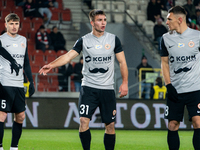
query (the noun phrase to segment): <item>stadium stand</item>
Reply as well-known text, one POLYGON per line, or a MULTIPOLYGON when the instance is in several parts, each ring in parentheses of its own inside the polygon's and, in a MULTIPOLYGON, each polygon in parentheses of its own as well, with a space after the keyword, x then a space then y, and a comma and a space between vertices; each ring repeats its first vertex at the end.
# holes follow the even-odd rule
POLYGON ((70 9, 67 8, 62 10, 60 16, 61 18, 61 22, 64 24, 72 22, 71 21, 71 13, 70 9))
POLYGON ((153 29, 154 25, 155 25, 152 21, 146 20, 143 24, 142 26, 144 29, 148 37, 152 38, 153 39, 154 38, 153 29))
MULTIPOLYGON (((38 29, 43 22, 43 19, 39 18, 34 18, 30 19, 29 17, 23 17, 22 7, 16 7, 13 0, 0 0, 0 11, 1 9, 0 18, 0 25, 4 25, 4 19, 7 14, 11 12, 17 13, 20 16, 21 22, 19 33, 27 37, 28 41, 28 50, 30 61, 31 66, 33 73, 37 73, 41 66, 53 60, 68 51, 61 50, 54 54, 46 52, 44 53, 40 50, 35 50, 35 34, 38 29), (11 9, 9 9, 12 8, 12 12, 11 9)), ((112 23, 113 19, 116 23, 121 23, 125 20, 123 14, 126 8, 126 10, 138 23, 143 29, 149 37, 153 38, 153 29, 154 23, 146 20, 146 8, 149 0, 125 0, 126 4, 125 8, 123 2, 116 1, 112 1, 112 6, 109 1, 98 0, 97 8, 105 10, 107 15, 107 21, 112 23), (114 12, 112 17, 110 12, 111 8, 114 12)), ((72 24, 72 10, 68 8, 64 7, 64 0, 56 0, 59 4, 59 9, 51 8, 52 13, 52 17, 50 25, 54 25, 58 26, 68 24, 72 24)), ((58 83, 56 76, 51 76, 42 78, 42 76, 38 76, 38 91, 58 91, 57 81, 58 83), (51 84, 56 84, 51 88, 47 88, 51 84)), ((176 0, 176 4, 184 4, 186 0, 176 0)), ((162 17, 166 16, 167 12, 162 10, 162 17)), ((133 21, 127 17, 127 22, 131 24, 133 21)), ((71 90, 72 92, 74 87, 73 82, 71 82, 71 90)), ((51 73, 56 73, 59 71, 56 69, 51 71, 51 73)), ((95 6, 94 0, 91 5, 95 6)), ((71 76, 71 81, 73 78, 71 76)))
POLYGON ((47 64, 56 59, 57 57, 56 52, 53 50, 46 50, 44 54, 45 60, 46 65, 47 64))
POLYGON ((58 57, 68 52, 65 50, 60 50, 58 51, 57 52, 57 57, 58 57))
POLYGON ((51 13, 52 11, 51 23, 58 24, 56 23, 60 23, 60 16, 61 10, 57 8, 52 7, 51 9, 50 7, 51 13))
POLYGON ((0 8, 1 14, 1 19, 4 20, 7 15, 7 14, 11 13, 11 9, 8 7, 4 6, 0 8))
MULTIPOLYGON (((35 47, 35 35, 40 26, 44 23, 42 18, 34 18, 24 17, 23 10, 23 8, 19 6, 15 6, 15 1, 13 0, 0 0, 0 26, 2 27, 0 33, 4 30, 5 17, 10 13, 16 13, 20 18, 20 28, 18 33, 23 36, 27 37, 28 47, 28 51, 31 68, 33 73, 34 81, 35 81, 36 76, 38 76, 38 83, 36 83, 38 88, 37 90, 42 92, 49 91, 58 91, 58 83, 57 76, 50 76, 48 77, 40 76, 36 75, 41 67, 45 64, 49 63, 50 62, 59 56, 67 52, 66 50, 61 50, 57 53, 53 50, 49 50, 44 53, 40 50, 36 50, 35 47)), ((63 7, 63 0, 56 0, 59 4, 59 8, 50 8, 52 13, 51 24, 53 25, 57 25, 59 28, 59 24, 71 24, 71 13, 70 9, 66 8, 63 7)), ((49 73, 58 73, 58 69, 54 69, 49 73)), ((50 34, 51 29, 47 28, 47 32, 49 32, 50 34)))
POLYGON ((15 7, 15 2, 12 0, 5 0, 4 3, 5 6, 7 7, 11 7, 11 8, 15 7))

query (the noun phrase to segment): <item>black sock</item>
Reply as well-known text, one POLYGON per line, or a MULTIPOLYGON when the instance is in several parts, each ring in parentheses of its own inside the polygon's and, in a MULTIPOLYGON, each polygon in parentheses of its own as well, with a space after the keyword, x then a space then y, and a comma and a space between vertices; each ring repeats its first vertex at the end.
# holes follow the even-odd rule
POLYGON ((90 150, 91 135, 90 130, 89 128, 88 130, 87 130, 84 132, 79 132, 79 136, 82 144, 83 149, 86 150, 90 150))
POLYGON ((22 124, 20 124, 14 121, 13 123, 12 130, 12 138, 11 147, 18 147, 18 143, 21 136, 22 130, 22 124))
POLYGON ((4 122, 0 122, 0 147, 3 147, 2 143, 3 144, 4 128, 4 122))
POLYGON ((199 143, 200 139, 200 128, 198 129, 194 129, 193 140, 193 145, 195 150, 200 150, 200 141, 199 143))
POLYGON ((167 143, 168 141, 169 150, 178 150, 180 145, 179 135, 178 134, 178 130, 176 131, 172 131, 168 130, 167 143))
POLYGON ((104 142, 105 150, 114 150, 115 144, 115 134, 106 134, 105 132, 104 137, 104 142))

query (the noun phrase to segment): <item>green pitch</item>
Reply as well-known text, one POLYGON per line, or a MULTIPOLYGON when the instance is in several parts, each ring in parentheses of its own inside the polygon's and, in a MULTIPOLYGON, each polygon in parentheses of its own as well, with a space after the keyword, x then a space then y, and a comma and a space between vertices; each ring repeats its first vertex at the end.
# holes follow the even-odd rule
MULTIPOLYGON (((50 130, 30 129, 32 130, 27 129, 23 129, 22 137, 19 143, 19 150, 80 150, 82 149, 79 137, 78 130, 68 130, 70 129, 63 130, 50 130)), ((150 131, 144 130, 146 131, 124 130, 116 130, 116 141, 115 150, 168 150, 167 141, 166 139, 167 135, 167 131, 150 131)), ((91 130, 92 139, 91 144, 91 150, 104 150, 103 141, 104 130, 91 130)), ((193 131, 179 131, 180 139, 181 143, 180 150, 193 150, 192 143, 192 139, 193 131)), ((11 142, 11 129, 6 129, 4 133, 4 141, 3 139, 4 150, 8 150, 11 142)))

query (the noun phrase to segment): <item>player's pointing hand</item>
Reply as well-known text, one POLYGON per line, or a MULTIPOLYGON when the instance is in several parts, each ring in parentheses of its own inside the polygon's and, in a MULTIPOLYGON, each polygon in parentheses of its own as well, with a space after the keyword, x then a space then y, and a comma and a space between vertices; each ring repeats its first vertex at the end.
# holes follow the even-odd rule
POLYGON ((41 74, 46 75, 47 75, 47 74, 52 68, 50 64, 46 65, 44 65, 39 71, 40 76, 41 74))

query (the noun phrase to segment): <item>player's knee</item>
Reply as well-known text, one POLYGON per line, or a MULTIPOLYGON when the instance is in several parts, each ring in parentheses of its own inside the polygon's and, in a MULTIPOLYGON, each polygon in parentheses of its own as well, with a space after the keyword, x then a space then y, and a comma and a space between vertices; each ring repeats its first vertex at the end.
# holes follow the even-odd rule
POLYGON ((110 134, 114 134, 115 132, 115 125, 113 121, 112 123, 106 124, 106 133, 110 134))
POLYGON ((1 110, 0 115, 0 122, 4 122, 7 117, 7 113, 6 112, 2 112, 1 110))
POLYGON ((80 118, 80 128, 83 130, 87 130, 89 126, 89 123, 90 119, 89 118, 81 117, 80 118))
POLYGON ((196 129, 200 128, 200 116, 194 116, 192 119, 193 128, 196 129))
POLYGON ((168 128, 170 131, 175 131, 179 129, 180 122, 173 120, 171 121, 169 121, 168 128))
POLYGON ((16 114, 15 115, 14 121, 18 123, 23 123, 23 121, 25 118, 25 113, 23 111, 22 113, 16 114))

